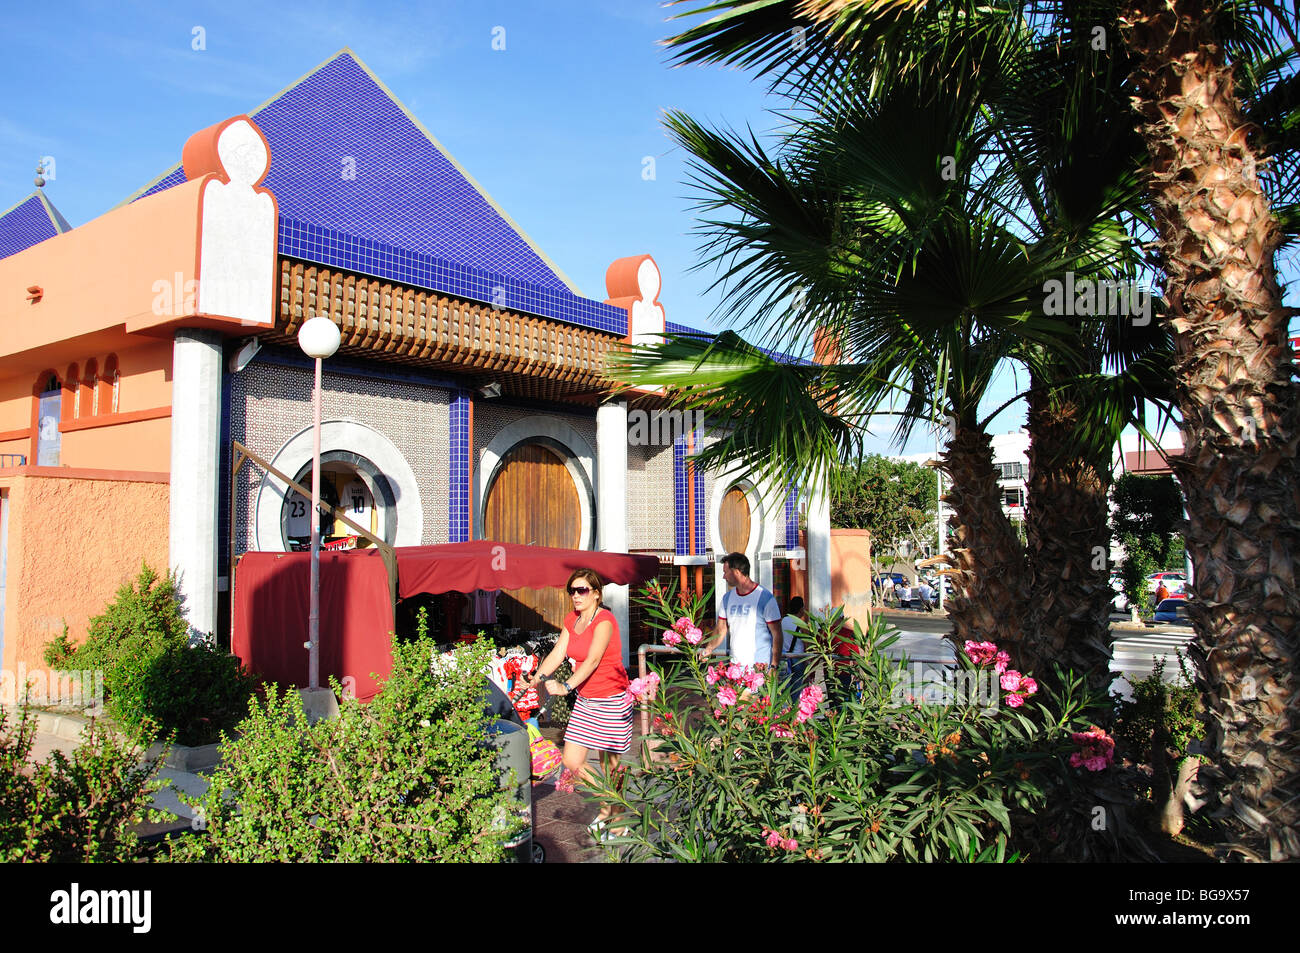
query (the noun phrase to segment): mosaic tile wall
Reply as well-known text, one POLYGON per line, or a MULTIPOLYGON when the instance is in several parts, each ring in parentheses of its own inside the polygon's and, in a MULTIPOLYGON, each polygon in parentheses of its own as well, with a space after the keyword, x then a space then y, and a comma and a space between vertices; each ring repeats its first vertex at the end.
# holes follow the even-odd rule
MULTIPOLYGON (((424 512, 422 544, 447 543, 449 413, 450 395, 446 390, 410 382, 332 374, 327 369, 323 376, 322 419, 352 419, 383 433, 401 452, 415 474, 424 512)), ((230 435, 264 458, 271 459, 292 436, 311 423, 312 374, 308 368, 256 360, 231 380, 230 435)), ((253 545, 251 513, 262 474, 259 467, 245 463, 236 490, 236 551, 241 554, 253 545)))
MULTIPOLYGON (((713 556, 713 550, 716 522, 716 514, 711 512, 712 496, 716 482, 716 477, 714 472, 705 470, 700 473, 701 487, 696 498, 702 498, 704 509, 704 533, 703 537, 704 543, 702 550, 713 556)), ((702 448, 707 447, 717 442, 717 438, 706 436, 700 441, 702 448)), ((719 556, 726 554, 715 554, 719 556)))
POLYGON ((792 481, 787 496, 784 509, 785 528, 784 541, 785 548, 790 549, 797 547, 798 543, 799 513, 798 503, 799 499, 799 485, 792 481))
POLYGON ((628 446, 627 496, 628 529, 627 544, 631 550, 650 549, 672 552, 674 547, 674 528, 670 515, 673 511, 673 448, 666 446, 628 446))
POLYGON ((450 497, 448 503, 448 541, 454 543, 470 541, 470 463, 471 453, 468 444, 470 425, 471 398, 467 392, 459 391, 454 396, 450 405, 449 424, 450 436, 448 476, 450 497))

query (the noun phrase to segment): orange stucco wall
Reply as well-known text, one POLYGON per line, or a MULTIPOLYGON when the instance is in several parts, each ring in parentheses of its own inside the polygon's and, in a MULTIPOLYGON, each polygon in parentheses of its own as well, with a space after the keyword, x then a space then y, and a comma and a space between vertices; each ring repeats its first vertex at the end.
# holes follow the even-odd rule
POLYGON ((125 324, 129 331, 135 323, 155 324, 160 318, 153 314, 156 282, 175 283, 179 273, 181 290, 196 275, 200 197, 203 179, 191 181, 111 211, 64 234, 54 237, 0 261, 0 288, 42 287, 44 294, 38 302, 29 302, 24 294, 0 296, 0 326, 6 327, 0 358, 125 324))
MULTIPOLYGON (((75 424, 101 422, 106 425, 63 432, 60 455, 60 464, 80 468, 162 471, 169 470, 170 444, 170 422, 166 416, 148 420, 132 420, 131 415, 170 408, 172 343, 166 340, 147 340, 133 347, 80 355, 72 362, 61 362, 55 369, 61 379, 68 373, 68 363, 76 363, 80 375, 92 359, 101 371, 107 369, 109 353, 117 356, 119 375, 119 417, 111 414, 111 402, 101 403, 99 415, 93 415, 86 401, 75 424)), ((13 375, 0 381, 0 435, 30 428, 36 374, 13 375)), ((22 453, 33 463, 31 435, 0 440, 0 453, 22 453)))
POLYGON ((169 484, 128 479, 71 479, 56 477, 20 475, 0 478, 0 487, 8 490, 10 507, 3 658, 0 667, 14 673, 20 661, 30 670, 44 669, 43 647, 60 633, 65 619, 75 642, 84 639, 89 618, 102 612, 121 584, 137 575, 143 560, 161 570, 168 565, 168 528, 169 484))
POLYGON ((143 346, 118 352, 121 381, 119 408, 123 413, 163 406, 171 406, 171 376, 173 345, 171 341, 155 341, 143 346))
POLYGON ((833 529, 830 533, 832 601, 834 605, 843 605, 847 622, 857 621, 865 627, 870 621, 870 585, 872 573, 870 554, 870 534, 868 530, 854 529, 833 529))
POLYGON ((0 377, 0 433, 29 427, 32 393, 36 374, 19 377, 0 377))
POLYGON ((170 470, 170 452, 171 420, 169 416, 148 420, 131 422, 64 433, 61 439, 60 461, 62 465, 77 468, 124 470, 140 470, 165 472, 170 470))

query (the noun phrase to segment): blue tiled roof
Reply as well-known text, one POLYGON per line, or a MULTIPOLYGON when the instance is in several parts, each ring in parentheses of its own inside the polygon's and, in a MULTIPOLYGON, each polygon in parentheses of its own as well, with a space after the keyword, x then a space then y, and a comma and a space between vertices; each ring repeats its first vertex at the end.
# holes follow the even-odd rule
MULTIPOLYGON (((665 333, 674 334, 703 339, 712 339, 717 337, 717 333, 702 330, 685 325, 665 321, 665 333)), ((816 362, 772 349, 759 347, 758 350, 779 363, 811 365, 816 362)))
POLYGON ((54 236, 70 230, 71 226, 41 192, 35 192, 0 216, 0 258, 6 258, 54 236))
MULTIPOLYGON (((282 254, 473 300, 499 303, 504 307, 626 335, 627 311, 577 295, 555 266, 545 258, 350 51, 343 51, 252 113, 271 145, 272 163, 264 184, 276 195, 281 219, 279 249, 282 254)), ((149 195, 186 181, 179 164, 139 195, 149 195)))

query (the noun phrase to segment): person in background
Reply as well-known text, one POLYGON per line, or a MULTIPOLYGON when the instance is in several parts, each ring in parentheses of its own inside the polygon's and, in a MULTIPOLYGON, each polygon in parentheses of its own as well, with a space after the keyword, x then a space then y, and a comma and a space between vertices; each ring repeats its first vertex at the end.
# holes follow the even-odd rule
POLYGON ((1170 591, 1163 580, 1160 580, 1155 593, 1155 605, 1157 609, 1162 601, 1170 597, 1170 591))
MULTIPOLYGON (((799 596, 794 596, 788 602, 787 613, 781 621, 782 634, 782 653, 801 653, 805 651, 804 641, 798 635, 800 623, 806 623, 807 615, 804 600, 799 596)), ((803 675, 807 660, 803 658, 786 660, 786 673, 796 684, 802 681, 803 675)))
POLYGON ((920 584, 917 589, 920 606, 925 612, 930 613, 933 611, 936 593, 926 580, 921 580, 920 584))
MULTIPOLYGON (((603 581, 593 569, 576 569, 565 585, 574 609, 563 621, 563 630, 555 646, 528 681, 529 688, 543 681, 548 692, 556 696, 575 695, 564 739, 563 764, 571 776, 588 783, 591 776, 587 768, 588 751, 595 747, 607 777, 616 780, 621 755, 629 750, 631 742, 633 699, 628 689, 629 680, 622 661, 622 645, 617 620, 602 604, 603 581), (550 678, 567 656, 573 658, 575 673, 562 683, 550 678)), ((595 821, 587 828, 594 838, 601 839, 614 817, 614 806, 603 804, 595 821)))
POLYGON ((745 554, 736 552, 722 558, 724 579, 730 588, 723 596, 714 636, 701 645, 700 651, 706 655, 729 636, 730 655, 733 662, 745 666, 770 665, 772 673, 779 673, 783 634, 780 623, 781 614, 775 597, 749 576, 750 564, 745 554))

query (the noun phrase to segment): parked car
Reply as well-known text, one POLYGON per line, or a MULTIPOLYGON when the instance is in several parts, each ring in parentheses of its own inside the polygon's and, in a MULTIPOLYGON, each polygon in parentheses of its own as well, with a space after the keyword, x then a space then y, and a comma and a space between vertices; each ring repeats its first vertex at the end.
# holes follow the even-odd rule
POLYGON ((1153 617, 1153 622, 1186 625, 1191 625, 1187 613, 1188 601, 1184 598, 1175 598, 1171 597, 1161 601, 1157 607, 1153 617))

